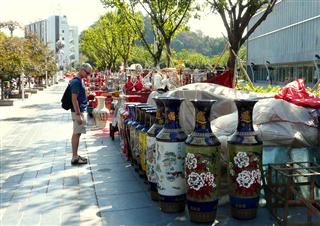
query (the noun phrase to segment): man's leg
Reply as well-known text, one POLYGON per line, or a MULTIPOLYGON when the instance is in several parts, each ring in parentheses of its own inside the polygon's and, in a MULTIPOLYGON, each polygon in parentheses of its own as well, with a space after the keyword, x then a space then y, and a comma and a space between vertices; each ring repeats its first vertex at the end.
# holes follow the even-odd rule
POLYGON ((78 152, 79 142, 81 134, 81 133, 79 134, 73 133, 71 140, 72 150, 72 159, 76 159, 78 156, 78 152))

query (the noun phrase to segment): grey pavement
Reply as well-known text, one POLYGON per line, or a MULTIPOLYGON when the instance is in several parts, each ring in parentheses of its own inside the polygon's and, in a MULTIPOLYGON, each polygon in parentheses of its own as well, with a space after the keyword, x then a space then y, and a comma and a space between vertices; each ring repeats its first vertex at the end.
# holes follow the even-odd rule
MULTIPOLYGON (((71 155, 70 140, 72 128, 70 113, 60 108, 60 100, 67 83, 63 82, 36 93, 24 101, 17 100, 13 107, 0 107, 0 221, 0 225, 96 225, 135 225, 176 226, 185 225, 189 226, 198 225, 190 222, 187 212, 176 214, 169 214, 161 212, 158 203, 153 201, 149 198, 148 187, 121 154, 118 136, 113 142, 108 136, 97 136, 98 132, 92 125, 92 121, 89 121, 91 130, 80 139, 80 154, 89 158, 89 164, 80 166, 70 166, 71 155)), ((238 225, 267 226, 276 225, 265 207, 260 207, 256 219, 248 221, 239 221, 230 217, 229 205, 218 207, 217 220, 213 225, 238 225)))

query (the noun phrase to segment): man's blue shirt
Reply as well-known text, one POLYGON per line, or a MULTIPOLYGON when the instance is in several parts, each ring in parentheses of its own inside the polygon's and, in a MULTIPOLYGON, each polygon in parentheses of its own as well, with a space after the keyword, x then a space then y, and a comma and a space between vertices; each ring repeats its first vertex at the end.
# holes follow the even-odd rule
POLYGON ((81 112, 85 112, 87 107, 87 98, 86 96, 84 84, 83 84, 81 79, 77 77, 75 77, 70 81, 71 93, 74 94, 78 94, 78 95, 77 99, 79 104, 80 110, 81 112))

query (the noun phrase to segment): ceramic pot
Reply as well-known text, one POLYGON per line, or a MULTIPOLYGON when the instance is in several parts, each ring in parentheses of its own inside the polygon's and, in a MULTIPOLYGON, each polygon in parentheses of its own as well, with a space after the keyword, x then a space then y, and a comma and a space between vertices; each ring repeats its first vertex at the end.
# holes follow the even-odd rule
POLYGON ((105 128, 107 121, 108 121, 109 111, 106 107, 105 104, 105 100, 106 98, 102 96, 96 96, 97 102, 98 102, 97 107, 93 110, 93 114, 95 121, 97 127, 101 129, 105 128))
POLYGON ((140 131, 143 127, 142 122, 142 108, 148 107, 148 105, 146 104, 140 104, 136 106, 137 123, 135 125, 134 130, 135 130, 133 134, 134 135, 133 140, 134 138, 133 145, 133 153, 135 166, 135 170, 138 172, 140 168, 140 172, 141 171, 140 158, 140 145, 139 141, 140 131))
POLYGON ((165 212, 182 212, 185 208, 185 196, 186 190, 184 170, 185 150, 185 144, 184 142, 187 136, 182 129, 179 122, 179 109, 181 104, 184 99, 175 98, 161 99, 165 106, 165 123, 164 128, 160 131, 156 137, 156 173, 158 180, 157 186, 159 195, 160 209, 165 212))
POLYGON ((133 103, 129 103, 127 107, 128 109, 128 116, 126 120, 124 122, 124 129, 126 145, 125 147, 127 150, 127 159, 132 162, 132 158, 131 141, 130 132, 130 128, 132 124, 135 119, 135 106, 139 103, 137 103, 131 102, 133 103))
POLYGON ((249 100, 235 100, 238 112, 238 125, 236 131, 228 140, 227 144, 229 165, 228 170, 228 177, 231 211, 232 217, 239 219, 251 219, 256 217, 259 200, 261 182, 262 166, 262 152, 263 148, 261 139, 255 131, 254 131, 252 119, 253 109, 257 101, 249 100))
MULTIPOLYGON (((159 201, 159 197, 157 187, 157 179, 155 171, 156 163, 156 137, 159 132, 163 128, 165 119, 165 109, 164 105, 161 100, 161 97, 156 97, 152 99, 155 101, 157 107, 155 119, 154 123, 151 126, 147 133, 147 141, 146 156, 147 172, 147 176, 150 187, 150 191, 151 199, 155 201, 159 201)), ((168 97, 163 97, 166 98, 168 97)))
POLYGON ((211 107, 215 100, 191 100, 191 102, 194 106, 195 110, 195 127, 192 133, 188 137, 186 141, 186 154, 187 152, 185 163, 187 195, 187 203, 190 217, 190 221, 202 223, 215 222, 219 196, 220 174, 220 160, 221 144, 212 132, 210 125, 210 113, 211 107))
POLYGON ((139 160, 138 164, 139 168, 139 174, 140 176, 145 178, 146 180, 146 171, 145 156, 146 142, 147 136, 147 132, 149 128, 145 127, 147 126, 147 120, 146 111, 153 109, 155 108, 150 105, 149 106, 141 108, 141 112, 140 110, 141 116, 140 127, 136 127, 138 130, 139 141, 139 145, 138 149, 139 153, 137 155, 137 160, 139 160))

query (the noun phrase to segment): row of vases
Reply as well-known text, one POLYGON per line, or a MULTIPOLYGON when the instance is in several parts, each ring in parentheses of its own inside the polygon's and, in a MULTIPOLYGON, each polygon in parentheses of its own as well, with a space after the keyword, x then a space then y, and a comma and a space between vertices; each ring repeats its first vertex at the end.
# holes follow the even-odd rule
MULTIPOLYGON (((157 108, 143 104, 136 104, 128 105, 129 115, 125 128, 129 150, 128 157, 136 166, 141 176, 147 176, 150 185, 151 199, 160 201, 160 209, 165 212, 184 212, 186 199, 191 221, 198 222, 211 222, 215 220, 218 203, 220 180, 220 143, 211 131, 209 118, 210 110, 214 100, 191 100, 195 108, 195 130, 188 136, 184 133, 179 123, 179 109, 183 99, 167 97, 154 98, 157 108)), ((229 189, 232 216, 239 219, 250 219, 255 217, 258 205, 260 189, 262 142, 253 129, 252 120, 252 111, 256 101, 240 100, 235 101, 238 110, 239 120, 237 130, 228 141, 228 155, 229 165, 228 169, 229 189)))

